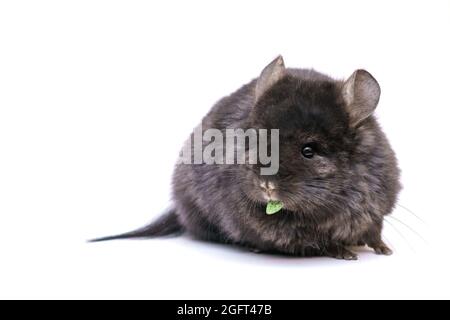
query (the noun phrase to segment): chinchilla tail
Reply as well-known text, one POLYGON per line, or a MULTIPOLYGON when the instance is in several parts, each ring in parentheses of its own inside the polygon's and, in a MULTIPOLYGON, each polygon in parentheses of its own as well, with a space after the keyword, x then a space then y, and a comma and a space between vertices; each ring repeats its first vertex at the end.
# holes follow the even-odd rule
POLYGON ((137 230, 117 235, 104 237, 90 240, 87 242, 98 242, 114 240, 123 239, 152 238, 156 237, 160 237, 179 234, 183 232, 183 227, 179 222, 175 210, 171 210, 150 224, 137 230))

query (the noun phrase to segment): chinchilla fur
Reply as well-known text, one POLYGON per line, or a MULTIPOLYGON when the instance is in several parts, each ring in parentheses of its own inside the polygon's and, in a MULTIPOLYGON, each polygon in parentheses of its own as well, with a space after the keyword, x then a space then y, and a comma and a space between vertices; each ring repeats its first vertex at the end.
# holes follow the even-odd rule
POLYGON ((371 74, 363 70, 357 70, 345 81, 336 80, 312 70, 285 68, 282 57, 278 57, 264 69, 259 77, 218 102, 202 121, 203 131, 212 128, 222 130, 233 128, 250 129, 279 129, 279 172, 272 176, 260 175, 261 164, 208 165, 204 164, 177 164, 173 177, 173 208, 150 226, 126 234, 100 239, 105 240, 122 238, 153 237, 186 232, 199 239, 241 246, 254 251, 302 256, 326 256, 350 260, 357 259, 357 255, 351 251, 351 247, 367 245, 380 255, 393 253, 382 241, 383 219, 393 210, 400 188, 398 167, 395 155, 373 114, 380 96, 380 86, 371 74), (284 208, 275 215, 265 214, 268 198, 283 201, 284 208), (301 153, 306 146, 309 152, 308 157, 301 153))

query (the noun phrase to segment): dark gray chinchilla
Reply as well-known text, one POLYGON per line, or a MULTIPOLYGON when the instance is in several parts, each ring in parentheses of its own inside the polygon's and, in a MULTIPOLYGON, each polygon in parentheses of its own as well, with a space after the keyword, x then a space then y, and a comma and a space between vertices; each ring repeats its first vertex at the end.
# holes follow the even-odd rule
POLYGON ((279 129, 279 172, 272 176, 260 175, 260 165, 238 164, 233 165, 177 164, 173 178, 173 209, 147 227, 121 235, 103 238, 95 241, 130 238, 156 237, 186 232, 199 239, 242 246, 254 251, 303 256, 328 256, 340 259, 353 260, 358 258, 348 247, 368 245, 378 254, 393 254, 382 240, 383 219, 393 210, 400 190, 399 171, 395 155, 373 114, 380 98, 380 86, 371 74, 364 70, 356 70, 347 81, 337 81, 312 70, 286 69, 281 55, 267 66, 259 77, 218 102, 202 121, 203 129, 252 128, 279 129), (272 215, 266 215, 266 203, 271 199, 280 201, 285 205, 281 211, 272 215))

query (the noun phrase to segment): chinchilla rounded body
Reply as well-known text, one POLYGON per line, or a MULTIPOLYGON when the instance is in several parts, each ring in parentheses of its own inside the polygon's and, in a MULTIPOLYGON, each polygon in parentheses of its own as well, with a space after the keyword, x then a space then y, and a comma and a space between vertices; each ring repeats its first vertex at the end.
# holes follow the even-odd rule
MULTIPOLYGON (((379 254, 392 254, 382 240, 383 220, 394 208, 400 188, 398 167, 395 155, 373 114, 380 98, 380 86, 371 74, 364 70, 357 70, 345 81, 336 80, 312 70, 285 68, 282 57, 278 57, 265 68, 259 77, 218 102, 201 122, 202 151, 206 146, 204 134, 209 131, 225 133, 231 130, 257 131, 277 132, 277 156, 276 172, 264 175, 262 169, 269 166, 258 161, 254 163, 229 163, 225 161, 209 163, 195 161, 195 133, 182 150, 190 150, 192 161, 177 163, 173 177, 173 208, 154 223, 142 229, 122 235, 102 239, 162 236, 179 232, 186 232, 199 239, 243 246, 255 251, 303 256, 326 256, 350 260, 358 258, 349 247, 367 245, 379 254), (282 204, 282 210, 269 216, 266 211, 267 203, 274 201, 282 204)), ((269 146, 275 141, 268 137, 269 146)), ((247 160, 249 150, 244 149, 247 160)))

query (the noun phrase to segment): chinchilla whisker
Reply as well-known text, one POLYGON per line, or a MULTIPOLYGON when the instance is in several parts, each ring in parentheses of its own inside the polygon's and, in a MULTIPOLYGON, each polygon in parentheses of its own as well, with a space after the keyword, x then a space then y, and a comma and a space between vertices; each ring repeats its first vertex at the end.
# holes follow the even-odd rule
POLYGON ((403 205, 399 204, 397 204, 397 206, 403 209, 407 212, 414 216, 417 219, 423 223, 428 226, 427 222, 421 218, 415 213, 410 209, 403 205))
MULTIPOLYGON (((397 218, 393 216, 387 216, 390 218, 396 221, 401 224, 416 235, 418 237, 426 244, 429 245, 428 241, 421 235, 415 230, 410 226, 398 218, 397 218)), ((387 221, 386 219, 385 221, 387 221)))
POLYGON ((408 240, 403 234, 393 223, 386 219, 384 221, 388 223, 392 228, 405 242, 411 250, 415 253, 416 253, 416 250, 414 248, 408 240))

